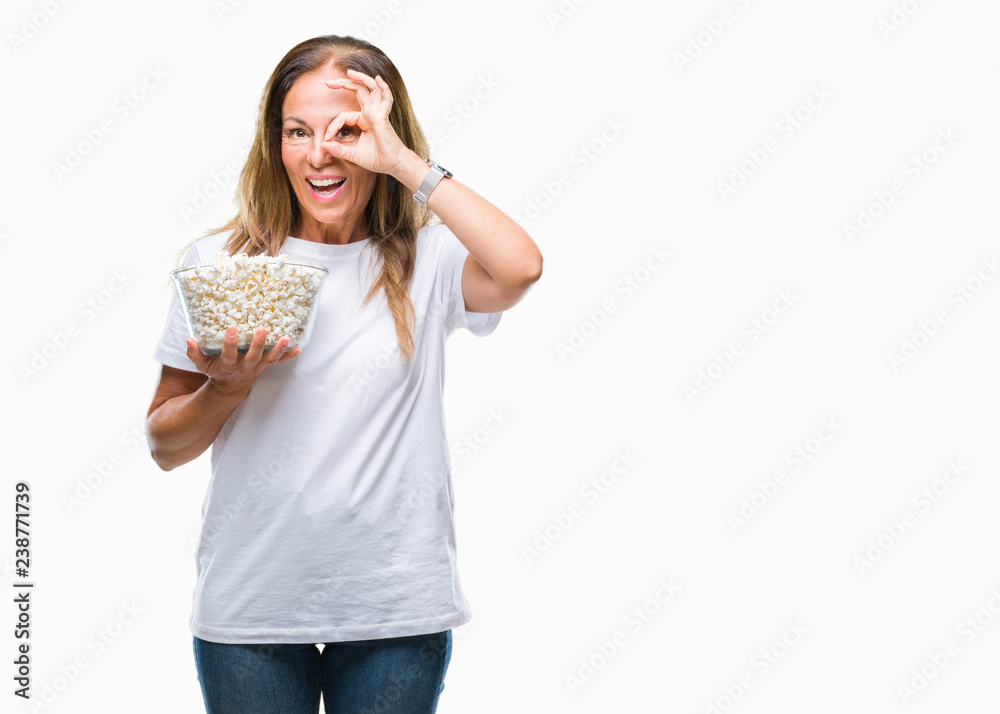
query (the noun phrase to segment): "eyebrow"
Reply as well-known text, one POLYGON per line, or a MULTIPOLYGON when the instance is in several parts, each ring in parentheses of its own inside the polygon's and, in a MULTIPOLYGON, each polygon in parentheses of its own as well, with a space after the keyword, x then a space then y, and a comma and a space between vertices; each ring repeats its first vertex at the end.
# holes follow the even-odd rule
POLYGON ((308 126, 308 124, 300 118, 292 116, 288 116, 283 119, 283 123, 289 121, 294 121, 305 126, 308 126))

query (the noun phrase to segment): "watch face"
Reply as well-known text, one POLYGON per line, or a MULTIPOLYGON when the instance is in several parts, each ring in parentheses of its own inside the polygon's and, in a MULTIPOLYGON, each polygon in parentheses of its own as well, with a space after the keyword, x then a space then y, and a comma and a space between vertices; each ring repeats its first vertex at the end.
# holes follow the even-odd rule
POLYGON ((446 178, 452 178, 452 173, 443 167, 436 163, 428 159, 427 162, 429 165, 439 170, 443 173, 446 178))

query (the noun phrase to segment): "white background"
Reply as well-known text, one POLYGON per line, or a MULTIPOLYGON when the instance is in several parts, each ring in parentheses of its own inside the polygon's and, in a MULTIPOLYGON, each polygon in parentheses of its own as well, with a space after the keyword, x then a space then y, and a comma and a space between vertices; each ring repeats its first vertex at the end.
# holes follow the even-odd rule
MULTIPOLYGON (((431 157, 524 225, 544 255, 544 276, 487 339, 461 331, 449 340, 446 407, 453 450, 460 574, 475 619, 457 632, 439 712, 771 712, 996 711, 1000 636, 997 335, 1000 301, 997 270, 998 44, 999 6, 986 0, 798 2, 791 0, 687 2, 506 2, 489 6, 452 1, 241 3, 12 0, 1 15, 4 158, 0 204, 0 255, 4 268, 5 525, 0 659, 5 712, 33 710, 13 695, 13 483, 32 484, 32 681, 37 710, 76 712, 196 712, 202 707, 188 628, 201 504, 209 474, 209 454, 171 472, 161 472, 129 429, 141 429, 159 368, 150 356, 164 326, 176 251, 232 214, 230 162, 241 162, 265 79, 288 48, 318 34, 358 34, 385 50, 403 74, 425 132, 445 131, 431 157), (76 149, 87 153, 69 173, 56 169, 76 149), (133 91, 142 98, 125 113, 119 96, 133 91), (91 142, 103 119, 113 128, 91 142), (847 234, 864 213, 866 230, 847 234)), ((275 583, 295 606, 294 583, 275 583)))

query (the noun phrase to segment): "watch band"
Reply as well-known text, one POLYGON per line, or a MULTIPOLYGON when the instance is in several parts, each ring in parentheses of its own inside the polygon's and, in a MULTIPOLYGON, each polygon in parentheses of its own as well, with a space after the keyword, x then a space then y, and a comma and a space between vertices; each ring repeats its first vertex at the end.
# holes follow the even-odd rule
POLYGON ((434 189, 443 178, 452 178, 452 173, 429 159, 424 160, 429 166, 429 170, 413 197, 419 203, 423 206, 426 206, 430 195, 434 189))

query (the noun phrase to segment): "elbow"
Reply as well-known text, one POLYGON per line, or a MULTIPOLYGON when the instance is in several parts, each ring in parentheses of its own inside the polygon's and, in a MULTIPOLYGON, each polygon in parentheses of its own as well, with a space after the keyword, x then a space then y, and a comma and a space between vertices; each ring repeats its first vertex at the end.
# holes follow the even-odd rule
POLYGON ((518 273, 518 277, 510 282, 509 294, 513 297, 510 298, 510 305, 516 304, 533 286, 541 278, 542 268, 542 261, 541 256, 539 253, 536 259, 530 260, 518 273))
POLYGON ((150 452, 151 457, 154 462, 161 470, 161 471, 168 472, 172 470, 176 467, 176 464, 172 463, 164 458, 162 454, 155 449, 151 449, 150 452))
POLYGON ((535 283, 541 277, 543 265, 543 261, 541 253, 536 249, 524 262, 521 272, 522 276, 522 282, 528 285, 535 283))
POLYGON ((537 259, 533 266, 532 265, 533 269, 530 274, 531 276, 530 280, 531 284, 537 282, 540 278, 542 274, 543 263, 543 259, 540 251, 537 256, 537 259))
POLYGON ((543 262, 541 253, 536 250, 535 255, 528 259, 520 272, 521 276, 517 283, 522 290, 526 290, 539 280, 542 274, 543 262))
POLYGON ((520 226, 516 226, 521 236, 521 248, 516 273, 520 276, 516 281, 525 290, 540 279, 543 266, 543 257, 537 245, 526 231, 520 226))
POLYGON ((541 276, 541 262, 540 258, 536 266, 528 268, 520 272, 520 277, 512 281, 506 293, 507 297, 506 306, 501 309, 506 310, 519 302, 531 289, 541 276))
POLYGON ((162 450, 162 449, 157 448, 157 445, 150 432, 148 440, 150 451, 150 456, 153 461, 162 471, 167 472, 175 468, 176 464, 169 460, 162 450))
POLYGON ((162 471, 167 472, 172 470, 178 465, 167 458, 159 444, 156 434, 153 427, 153 414, 151 413, 148 418, 145 426, 146 440, 150 450, 150 456, 153 461, 162 471))

